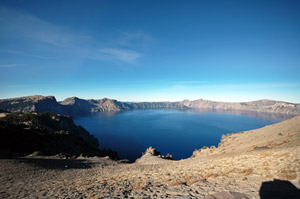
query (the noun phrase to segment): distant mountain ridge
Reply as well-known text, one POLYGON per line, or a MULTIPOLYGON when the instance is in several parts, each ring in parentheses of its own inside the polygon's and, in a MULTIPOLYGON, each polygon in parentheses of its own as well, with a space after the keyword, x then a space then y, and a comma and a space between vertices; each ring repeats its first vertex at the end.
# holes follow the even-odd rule
POLYGON ((54 96, 46 96, 34 95, 36 96, 31 96, 16 98, 4 99, 0 100, 0 110, 11 112, 26 112, 30 111, 43 112, 52 112, 58 114, 75 116, 73 115, 86 114, 94 112, 107 112, 111 111, 116 112, 121 111, 143 109, 161 109, 165 108, 170 109, 205 109, 209 110, 240 111, 252 111, 257 112, 280 113, 297 115, 300 114, 300 104, 297 104, 279 101, 269 100, 262 100, 247 102, 235 103, 211 101, 202 99, 191 101, 187 100, 176 102, 121 102, 116 100, 105 98, 96 100, 94 99, 82 99, 75 97, 68 98, 61 102, 58 102, 54 96))

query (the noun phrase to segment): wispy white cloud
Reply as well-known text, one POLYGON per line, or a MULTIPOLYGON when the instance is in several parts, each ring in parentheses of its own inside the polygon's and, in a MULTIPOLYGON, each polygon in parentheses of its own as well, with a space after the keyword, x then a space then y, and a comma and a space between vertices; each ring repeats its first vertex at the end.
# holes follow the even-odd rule
POLYGON ((17 45, 16 49, 9 49, 2 46, 0 52, 14 54, 27 55, 38 58, 41 57, 50 57, 60 59, 73 58, 77 58, 101 60, 119 64, 136 64, 143 55, 141 48, 150 40, 150 36, 141 31, 135 32, 126 32, 118 31, 114 42, 110 42, 108 38, 105 38, 101 41, 91 37, 54 24, 50 23, 23 10, 14 9, 0 5, 0 31, 0 35, 8 41, 16 42, 16 40, 26 43, 24 44, 17 45))
POLYGON ((30 39, 33 41, 37 41, 42 42, 60 47, 65 46, 70 46, 81 35, 74 34, 70 31, 66 30, 66 29, 56 25, 52 24, 29 13, 24 10, 18 9, 13 9, 9 7, 3 6, 0 5, 0 23, 1 27, 0 31, 2 35, 6 35, 14 37, 18 37, 21 39, 30 39))
POLYGON ((0 68, 9 68, 13 67, 24 66, 24 64, 3 64, 1 65, 0 63, 0 68))
POLYGON ((0 49, 0 53, 9 54, 11 54, 23 56, 36 58, 41 59, 52 59, 54 58, 53 56, 49 57, 51 56, 46 56, 35 54, 30 53, 23 51, 18 50, 6 49, 0 49))
POLYGON ((119 30, 118 33, 119 33, 119 37, 114 42, 115 44, 120 45, 134 47, 145 47, 154 42, 154 38, 153 38, 147 33, 143 31, 127 32, 119 30))
POLYGON ((13 54, 23 54, 23 52, 15 50, 7 49, 0 49, 1 54, 2 53, 13 54))
POLYGON ((116 48, 102 48, 98 50, 102 55, 103 58, 108 60, 115 61, 119 63, 128 63, 130 64, 138 62, 136 61, 143 55, 140 53, 135 51, 122 49, 116 48))

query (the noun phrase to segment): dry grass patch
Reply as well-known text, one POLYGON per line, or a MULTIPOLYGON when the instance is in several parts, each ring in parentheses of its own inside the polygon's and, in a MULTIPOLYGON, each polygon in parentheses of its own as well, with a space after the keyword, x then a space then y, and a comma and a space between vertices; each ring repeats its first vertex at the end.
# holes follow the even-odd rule
POLYGON ((280 170, 278 174, 279 179, 284 180, 293 180, 297 179, 297 173, 293 170, 280 170))
POLYGON ((285 140, 286 141, 280 142, 282 143, 273 144, 272 147, 276 147, 287 143, 289 142, 285 140))
POLYGON ((205 178, 207 178, 211 177, 211 174, 210 173, 206 173, 202 176, 205 178))
POLYGON ((144 182, 139 182, 132 185, 132 190, 137 190, 144 189, 146 187, 146 183, 144 182))
POLYGON ((287 158, 291 155, 290 154, 289 152, 286 152, 282 154, 279 156, 287 158))
POLYGON ((267 173, 266 178, 274 179, 274 176, 270 174, 268 174, 267 173))
POLYGON ((168 184, 171 186, 175 186, 184 185, 188 184, 184 181, 172 181, 168 184))
POLYGON ((217 177, 222 176, 225 176, 221 173, 214 173, 210 176, 215 178, 217 177))
POLYGON ((114 180, 115 179, 114 176, 110 176, 109 175, 108 180, 114 180))
POLYGON ((100 197, 101 196, 90 194, 89 195, 87 198, 90 199, 99 199, 100 197))
POLYGON ((264 161, 262 165, 264 166, 268 166, 269 164, 269 162, 265 161, 265 163, 264 161))
POLYGON ((192 177, 193 176, 187 176, 183 177, 185 181, 189 181, 192 177))
POLYGON ((239 169, 235 170, 235 173, 240 174, 245 174, 243 175, 247 176, 253 173, 253 169, 252 168, 248 168, 246 169, 239 169))
POLYGON ((247 176, 253 173, 253 169, 251 168, 247 168, 249 169, 246 169, 244 173, 245 173, 246 177, 247 176))
POLYGON ((189 179, 191 180, 187 181, 187 185, 189 185, 189 186, 193 184, 204 180, 204 178, 192 178, 194 179, 189 179))
POLYGON ((171 181, 171 179, 169 178, 167 178, 161 181, 164 183, 167 183, 171 181))
POLYGON ((232 168, 224 171, 224 175, 227 174, 233 173, 235 169, 232 168))
POLYGON ((267 152, 263 152, 265 153, 261 153, 260 156, 262 158, 269 157, 271 154, 267 152))

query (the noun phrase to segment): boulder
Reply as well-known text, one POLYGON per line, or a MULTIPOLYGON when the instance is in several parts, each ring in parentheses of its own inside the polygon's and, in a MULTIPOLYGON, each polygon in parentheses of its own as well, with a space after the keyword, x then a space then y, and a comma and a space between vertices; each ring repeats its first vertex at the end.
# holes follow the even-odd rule
POLYGON ((144 155, 151 154, 149 155, 157 156, 161 155, 160 152, 159 152, 154 148, 151 146, 150 147, 146 149, 146 151, 142 154, 144 155))

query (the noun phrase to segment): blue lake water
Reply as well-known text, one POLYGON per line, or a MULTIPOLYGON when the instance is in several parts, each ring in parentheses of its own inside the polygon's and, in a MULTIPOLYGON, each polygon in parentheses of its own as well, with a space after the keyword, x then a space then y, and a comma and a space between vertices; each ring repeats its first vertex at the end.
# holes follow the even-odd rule
POLYGON ((271 117, 272 115, 263 116, 257 115, 252 116, 243 114, 207 112, 173 110, 167 109, 156 109, 154 110, 137 110, 114 113, 98 113, 74 118, 75 123, 82 126, 99 139, 100 144, 100 148, 109 148, 118 152, 120 158, 126 158, 132 161, 141 156, 141 153, 150 146, 154 147, 164 155, 168 153, 172 154, 175 159, 189 158, 195 149, 213 145, 217 146, 220 141, 222 134, 244 131, 258 128, 279 122, 284 118, 271 117))

